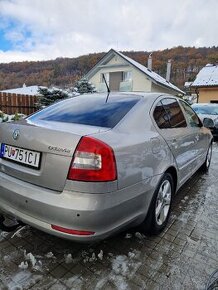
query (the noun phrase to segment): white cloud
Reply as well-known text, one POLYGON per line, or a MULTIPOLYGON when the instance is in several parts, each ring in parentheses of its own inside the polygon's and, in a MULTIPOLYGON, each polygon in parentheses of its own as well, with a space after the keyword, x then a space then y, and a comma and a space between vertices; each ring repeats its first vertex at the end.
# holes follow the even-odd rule
POLYGON ((102 0, 15 0, 0 0, 0 17, 2 20, 0 26, 2 30, 14 45, 10 51, 0 52, 1 62, 24 60, 50 59, 62 56, 74 57, 80 55, 93 52, 106 51, 112 47, 119 50, 146 50, 148 51, 181 45, 186 46, 210 46, 217 45, 218 41, 217 27, 218 11, 218 0, 186 0, 158 0, 149 1, 147 0, 112 0, 108 1, 102 0), (12 26, 9 31, 6 29, 8 21, 16 22, 16 26, 12 26))
POLYGON ((0 63, 18 62, 21 61, 34 61, 46 59, 44 54, 41 54, 35 51, 27 52, 29 53, 13 50, 14 51, 9 51, 5 52, 1 50, 0 51, 0 63))

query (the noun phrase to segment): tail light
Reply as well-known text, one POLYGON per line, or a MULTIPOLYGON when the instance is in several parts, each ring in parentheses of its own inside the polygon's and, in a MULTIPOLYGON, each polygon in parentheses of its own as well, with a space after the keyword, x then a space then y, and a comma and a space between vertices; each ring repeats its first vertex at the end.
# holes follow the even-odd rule
POLYGON ((65 228, 55 225, 51 225, 51 228, 57 231, 73 235, 77 235, 84 236, 94 235, 96 233, 91 231, 77 230, 65 228))
POLYGON ((113 150, 110 146, 99 140, 91 137, 82 137, 76 149, 68 175, 68 179, 72 180, 83 181, 113 181, 117 179, 117 175, 116 164, 115 158, 113 150))

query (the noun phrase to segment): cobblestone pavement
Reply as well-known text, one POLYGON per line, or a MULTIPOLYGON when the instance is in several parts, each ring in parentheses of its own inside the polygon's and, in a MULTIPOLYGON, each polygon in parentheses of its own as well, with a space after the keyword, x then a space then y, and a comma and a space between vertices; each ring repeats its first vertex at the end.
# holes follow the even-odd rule
POLYGON ((217 184, 218 176, 218 144, 214 144, 211 168, 207 174, 197 173, 179 192, 174 199, 172 213, 167 229, 160 236, 145 236, 136 231, 129 231, 93 245, 87 245, 74 243, 51 236, 27 226, 15 234, 11 233, 0 232, 0 289, 11 289, 15 290, 26 289, 48 289, 52 290, 73 289, 176 289, 204 289, 210 276, 218 267, 218 188, 217 184))

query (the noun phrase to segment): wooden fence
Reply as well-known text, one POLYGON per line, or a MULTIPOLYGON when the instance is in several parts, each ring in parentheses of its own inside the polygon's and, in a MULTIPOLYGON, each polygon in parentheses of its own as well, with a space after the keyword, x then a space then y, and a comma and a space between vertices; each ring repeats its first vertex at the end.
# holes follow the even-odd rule
POLYGON ((36 111, 37 109, 36 105, 37 99, 37 97, 35 96, 27 95, 15 94, 0 92, 0 110, 7 114, 23 113, 23 114, 28 115, 36 111))

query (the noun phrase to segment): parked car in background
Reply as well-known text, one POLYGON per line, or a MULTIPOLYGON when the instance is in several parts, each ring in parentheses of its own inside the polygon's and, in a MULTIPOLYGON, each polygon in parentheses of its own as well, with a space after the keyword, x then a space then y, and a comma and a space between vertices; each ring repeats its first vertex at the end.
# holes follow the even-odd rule
POLYGON ((210 128, 215 140, 217 140, 218 138, 218 103, 196 103, 192 105, 192 107, 202 121, 202 122, 206 122, 205 124, 210 128))
POLYGON ((77 241, 92 241, 102 239, 122 229, 141 224, 141 229, 147 232, 158 233, 163 230, 167 223, 170 214, 172 198, 179 188, 201 167, 206 172, 210 165, 212 150, 212 136, 210 130, 204 127, 196 114, 187 103, 179 98, 158 93, 103 93, 85 95, 65 100, 52 105, 18 122, 0 124, 0 211, 13 216, 18 220, 51 234, 77 241))

